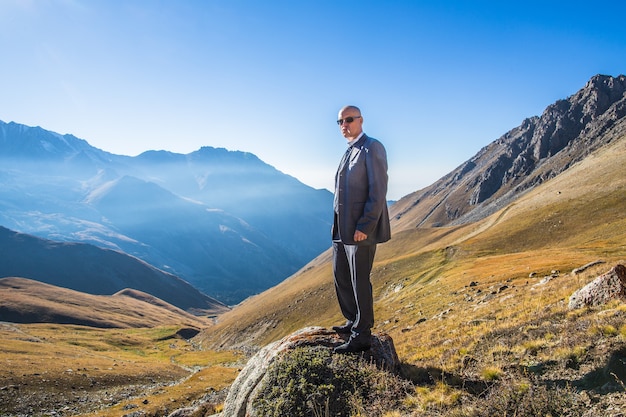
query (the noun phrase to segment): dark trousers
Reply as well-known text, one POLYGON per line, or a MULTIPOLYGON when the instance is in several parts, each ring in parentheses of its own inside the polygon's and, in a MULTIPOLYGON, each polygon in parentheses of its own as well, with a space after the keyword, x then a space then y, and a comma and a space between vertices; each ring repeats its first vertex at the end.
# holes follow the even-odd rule
POLYGON ((354 323, 352 328, 354 332, 359 333, 365 331, 370 331, 374 323, 373 298, 370 276, 376 250, 376 245, 345 245, 340 242, 333 242, 333 267, 335 288, 340 308, 343 315, 347 320, 354 323))

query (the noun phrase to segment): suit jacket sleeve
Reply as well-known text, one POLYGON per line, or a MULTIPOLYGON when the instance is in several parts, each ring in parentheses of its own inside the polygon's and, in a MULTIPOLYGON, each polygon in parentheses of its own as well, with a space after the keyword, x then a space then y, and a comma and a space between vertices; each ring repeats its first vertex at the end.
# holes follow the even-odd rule
POLYGON ((368 144, 366 141, 365 156, 365 160, 367 177, 368 193, 362 215, 357 222, 356 229, 361 231, 370 237, 375 237, 378 228, 383 216, 387 211, 387 203, 386 199, 388 182, 386 150, 379 141, 373 140, 368 144))

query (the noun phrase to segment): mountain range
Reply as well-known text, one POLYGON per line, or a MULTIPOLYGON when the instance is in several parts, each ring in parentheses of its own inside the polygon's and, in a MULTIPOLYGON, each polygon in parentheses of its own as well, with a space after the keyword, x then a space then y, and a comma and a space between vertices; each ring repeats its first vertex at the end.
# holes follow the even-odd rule
MULTIPOLYGON (((0 225, 17 232, 55 241, 84 243, 122 252, 142 260, 159 269, 186 280, 197 289, 226 304, 234 304, 283 280, 328 247, 332 196, 327 190, 316 190, 264 163, 252 154, 205 147, 186 155, 162 151, 148 151, 135 157, 116 155, 103 151, 72 135, 62 135, 36 127, 0 122, 0 225)), ((8 263, 7 254, 0 254, 0 264, 8 263)), ((89 281, 79 289, 89 291, 89 281)), ((202 304, 188 307, 205 308, 202 304)))
MULTIPOLYGON (((326 190, 313 190, 246 153, 207 148, 185 155, 153 150, 132 158, 103 152, 74 137, 11 123, 0 125, 1 166, 0 171, 0 218, 2 224, 21 233, 2 230, 6 249, 0 253, 0 276, 20 276, 95 294, 111 294, 126 288, 135 288, 158 297, 188 311, 202 311, 211 315, 224 307, 223 303, 234 303, 273 286, 320 253, 306 269, 328 266, 328 209, 332 196, 326 190), (87 243, 126 254, 136 261, 142 260, 159 278, 136 280, 132 273, 102 274, 92 281, 81 260, 88 249, 80 245, 56 245, 54 241, 87 243), (25 232, 49 239, 21 249, 23 253, 41 253, 39 247, 63 247, 74 254, 56 257, 52 267, 42 257, 15 256, 17 235, 24 241, 25 232), (189 287, 177 295, 147 283, 163 282, 163 275, 177 284, 188 282, 201 292, 222 297, 190 296, 189 287), (314 235, 297 251, 299 235, 314 235), (22 266, 10 268, 18 258, 23 260, 22 266), (298 233, 296 226, 307 229, 307 233, 298 233)), ((475 156, 433 184, 400 199, 391 208, 394 235, 403 231, 438 229, 475 223, 507 207, 523 196, 624 135, 626 77, 596 75, 576 94, 548 106, 541 116, 532 117, 479 151, 475 156)), ((111 263, 111 252, 104 251, 91 262, 104 272, 111 263)))

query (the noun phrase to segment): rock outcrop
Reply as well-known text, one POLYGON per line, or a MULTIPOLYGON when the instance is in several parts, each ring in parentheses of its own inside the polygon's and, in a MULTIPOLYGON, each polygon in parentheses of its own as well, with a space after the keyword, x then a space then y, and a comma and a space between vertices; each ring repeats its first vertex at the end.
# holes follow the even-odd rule
POLYGON ((626 75, 614 76, 596 75, 578 92, 564 100, 560 100, 547 107, 541 116, 528 117, 518 126, 483 148, 473 157, 447 175, 428 187, 407 196, 395 203, 392 209, 395 230, 423 226, 427 227, 470 223, 484 218, 505 206, 528 191, 559 174, 594 151, 626 133, 626 75))
POLYGON ((626 268, 623 264, 618 264, 605 274, 600 276, 570 296, 568 307, 572 309, 601 305, 615 299, 621 299, 626 301, 626 268))
MULTIPOLYGON (((255 390, 260 384, 267 371, 274 361, 285 351, 304 346, 324 346, 331 349, 345 341, 341 336, 330 330, 319 327, 308 327, 300 330, 286 337, 263 348, 253 357, 248 362, 231 387, 224 406, 223 417, 244 417, 248 415, 248 408, 254 398, 255 390)), ((363 354, 365 358, 372 360, 380 366, 395 371, 399 365, 399 360, 392 339, 387 335, 372 335, 372 348, 363 354)))

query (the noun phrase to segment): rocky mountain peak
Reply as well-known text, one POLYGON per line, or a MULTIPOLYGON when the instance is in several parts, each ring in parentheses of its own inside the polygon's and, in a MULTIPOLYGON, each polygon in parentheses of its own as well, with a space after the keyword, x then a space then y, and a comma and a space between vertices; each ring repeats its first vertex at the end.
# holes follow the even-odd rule
POLYGON ((616 76, 596 75, 590 79, 582 89, 566 99, 560 100, 548 106, 542 115, 527 118, 522 123, 479 151, 476 155, 456 169, 430 186, 414 193, 399 201, 392 210, 396 220, 396 227, 413 226, 435 226, 472 222, 489 215, 529 190, 560 173, 595 150, 626 132, 626 75, 616 76))

